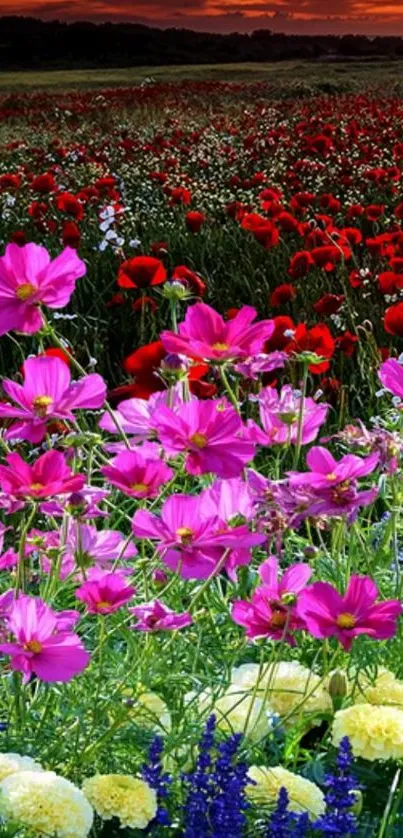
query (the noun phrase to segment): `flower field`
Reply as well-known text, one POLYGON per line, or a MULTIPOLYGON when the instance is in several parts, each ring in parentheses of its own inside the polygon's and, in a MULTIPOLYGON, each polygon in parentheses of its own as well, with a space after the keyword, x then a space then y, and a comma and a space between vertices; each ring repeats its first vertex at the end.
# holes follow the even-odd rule
POLYGON ((0 94, 0 510, 0 835, 59 838, 159 836, 190 838, 365 836, 392 838, 403 835, 403 483, 403 97, 377 88, 334 93, 297 84, 196 81, 164 83, 146 79, 136 87, 86 91, 0 94))

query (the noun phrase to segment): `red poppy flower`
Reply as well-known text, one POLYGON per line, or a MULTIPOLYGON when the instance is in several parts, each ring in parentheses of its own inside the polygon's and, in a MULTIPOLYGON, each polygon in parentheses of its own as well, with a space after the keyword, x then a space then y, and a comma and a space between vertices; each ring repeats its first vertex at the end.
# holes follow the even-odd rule
POLYGON ((323 269, 328 272, 332 271, 336 264, 340 263, 343 259, 346 260, 351 258, 351 251, 345 246, 341 244, 338 248, 334 245, 330 245, 314 248, 311 252, 312 258, 316 266, 323 269))
POLYGON ((82 220, 84 217, 84 208, 82 204, 75 195, 69 192, 58 193, 55 201, 57 209, 73 217, 78 221, 82 220))
POLYGON ((79 247, 81 236, 80 230, 74 221, 70 221, 63 224, 62 233, 62 239, 64 246, 68 246, 75 249, 79 247))
POLYGON ((225 312, 226 319, 229 320, 233 319, 235 318, 239 311, 239 309, 234 307, 229 309, 225 312))
POLYGON ((141 289, 160 284, 166 281, 167 275, 166 269, 161 261, 153 257, 145 256, 139 256, 126 261, 121 265, 117 281, 119 287, 128 288, 137 288, 141 289))
POLYGON ((234 201, 226 206, 226 214, 234 220, 241 221, 244 216, 248 211, 248 208, 239 201, 234 201))
POLYGON ((403 274, 403 258, 401 257, 393 257, 390 261, 390 267, 394 272, 399 274, 403 274))
POLYGON ((176 267, 173 272, 172 279, 182 284, 186 287, 196 296, 202 297, 205 293, 207 289, 207 285, 199 275, 189 269, 187 266, 182 265, 176 267))
MULTIPOLYGON (((292 342, 284 348, 289 353, 293 353, 312 352, 325 359, 329 359, 333 356, 335 349, 335 342, 328 328, 325 324, 318 324, 310 329, 304 324, 299 324, 296 328, 292 342)), ((320 362, 309 365, 309 370, 315 374, 320 374, 327 371, 329 367, 329 360, 320 362)))
POLYGON ((153 242, 150 247, 151 254, 155 257, 161 259, 167 255, 168 251, 168 243, 163 241, 158 242, 153 242))
POLYGON ((243 217, 241 224, 242 228, 251 232, 255 239, 267 249, 269 249, 279 243, 279 231, 273 222, 256 213, 248 213, 243 217))
POLYGON ((121 293, 119 292, 115 294, 110 298, 112 299, 105 303, 106 308, 111 308, 118 307, 125 304, 126 300, 125 296, 121 293))
POLYGON ((382 293, 386 295, 393 295, 399 289, 403 287, 403 275, 395 273, 391 271, 386 271, 378 275, 378 280, 379 288, 382 293))
POLYGON ((146 375, 153 374, 160 366, 162 360, 165 356, 166 352, 161 341, 156 341, 147 345, 140 347, 124 359, 123 364, 124 371, 133 376, 146 375))
POLYGON ((155 312, 158 308, 158 306, 155 301, 151 297, 143 296, 138 299, 132 303, 132 310, 137 312, 138 311, 149 309, 151 312, 155 312))
POLYGON ((370 205, 366 207, 365 212, 366 217, 371 221, 376 221, 384 213, 385 207, 382 205, 370 205))
POLYGON ((363 238, 361 231, 357 228, 353 227, 345 227, 340 230, 339 234, 341 239, 345 239, 346 242, 351 246, 355 246, 362 242, 363 238))
POLYGON ((391 306, 386 310, 383 321, 386 332, 395 336, 403 337, 403 302, 391 306))
POLYGON ((41 194, 49 194, 57 189, 56 181, 52 173, 46 173, 45 174, 39 175, 32 180, 31 185, 32 190, 41 194))
POLYGON ((272 319, 275 327, 273 333, 269 340, 265 342, 264 351, 267 353, 278 350, 284 350, 290 343, 293 339, 296 327, 293 320, 288 316, 278 316, 272 319))
POLYGON ((177 187, 169 190, 170 202, 171 206, 182 204, 189 205, 191 201, 191 192, 183 187, 177 187))
POLYGON ((22 230, 18 230, 13 232, 10 238, 10 242, 16 244, 21 247, 22 247, 27 243, 26 236, 25 232, 22 230))
POLYGON ((360 204, 354 204, 356 205, 351 205, 348 209, 346 214, 346 218, 349 220, 355 218, 361 217, 364 213, 364 207, 360 204))
POLYGON ((294 281, 307 275, 314 263, 311 253, 308 251, 300 251, 295 253, 291 260, 288 270, 289 275, 294 281))
POLYGON ((346 330, 342 335, 336 338, 336 346, 345 356, 350 357, 352 356, 356 348, 358 341, 358 337, 350 332, 351 331, 346 330))
POLYGON ((327 315, 329 316, 336 313, 338 311, 345 300, 345 295, 326 294, 321 298, 313 305, 314 311, 320 315, 327 315))
POLYGON ((71 364, 71 360, 68 354, 61 349, 57 347, 47 348, 42 355, 50 357, 56 357, 63 361, 69 368, 71 364))
POLYGON ((270 305, 275 308, 286 304, 295 298, 297 294, 297 292, 294 286, 288 283, 284 283, 276 287, 270 296, 270 305))
POLYGON ((364 283, 364 277, 358 269, 355 269, 350 273, 349 278, 349 282, 352 288, 359 288, 363 287, 364 283))
POLYGON ((331 194, 325 194, 320 197, 319 204, 322 209, 326 209, 328 213, 334 215, 341 211, 341 204, 340 200, 336 198, 331 194))
POLYGON ((11 190, 15 190, 19 188, 21 184, 21 176, 18 174, 2 174, 0 177, 0 190, 10 191, 11 190))
POLYGON ((191 233, 199 233, 206 220, 206 216, 202 213, 197 211, 189 211, 186 215, 186 225, 188 229, 191 233))
POLYGON ((301 230, 301 225, 299 221, 289 212, 283 211, 278 214, 276 218, 277 223, 280 228, 283 232, 294 233, 299 234, 301 230))

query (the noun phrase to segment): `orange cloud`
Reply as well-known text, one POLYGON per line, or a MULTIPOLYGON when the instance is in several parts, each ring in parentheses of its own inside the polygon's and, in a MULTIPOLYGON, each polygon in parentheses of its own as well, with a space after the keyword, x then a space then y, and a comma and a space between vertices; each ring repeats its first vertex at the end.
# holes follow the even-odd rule
POLYGON ((396 0, 387 0, 383 3, 376 0, 140 0, 136 3, 131 0, 1 0, 1 14, 24 14, 47 19, 103 21, 107 20, 152 23, 162 26, 186 26, 200 30, 221 31, 250 31, 257 28, 266 27, 279 31, 309 33, 333 33, 354 32, 368 34, 403 34, 403 3, 396 0))

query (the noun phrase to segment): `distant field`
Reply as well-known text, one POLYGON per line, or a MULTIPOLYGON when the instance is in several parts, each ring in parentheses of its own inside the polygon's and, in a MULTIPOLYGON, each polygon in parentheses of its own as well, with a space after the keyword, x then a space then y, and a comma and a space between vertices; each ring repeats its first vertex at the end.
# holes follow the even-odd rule
POLYGON ((0 91, 21 90, 33 91, 41 89, 64 88, 62 89, 130 86, 150 77, 158 81, 176 81, 186 79, 242 81, 276 80, 283 83, 300 82, 316 84, 326 82, 339 84, 343 81, 353 84, 376 82, 383 83, 395 83, 402 77, 403 61, 368 62, 350 61, 338 63, 299 61, 256 63, 214 64, 159 67, 140 67, 116 69, 82 70, 64 70, 29 72, 0 72, 0 91))

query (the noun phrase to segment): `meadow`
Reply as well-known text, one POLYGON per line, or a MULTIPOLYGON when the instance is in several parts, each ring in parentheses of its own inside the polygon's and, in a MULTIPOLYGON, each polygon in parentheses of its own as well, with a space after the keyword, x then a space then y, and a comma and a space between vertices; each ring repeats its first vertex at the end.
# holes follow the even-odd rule
POLYGON ((0 513, 0 835, 27 838, 134 838, 142 835, 179 838, 321 838, 327 836, 397 838, 403 831, 403 527, 402 523, 403 389, 403 94, 396 64, 287 64, 127 70, 0 75, 0 513))

